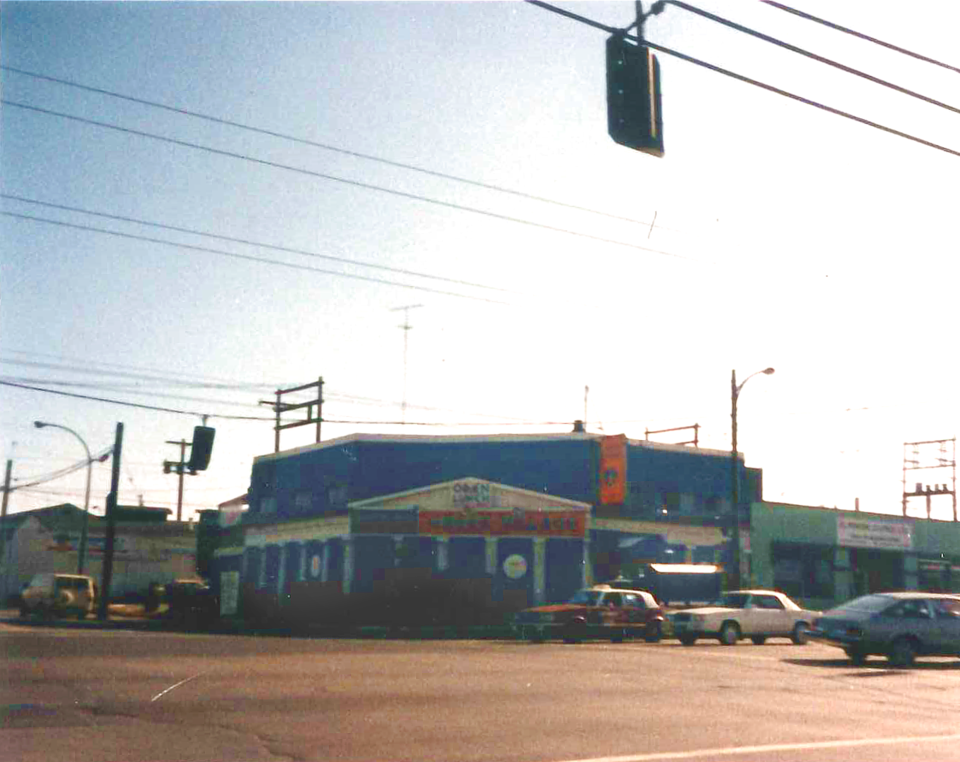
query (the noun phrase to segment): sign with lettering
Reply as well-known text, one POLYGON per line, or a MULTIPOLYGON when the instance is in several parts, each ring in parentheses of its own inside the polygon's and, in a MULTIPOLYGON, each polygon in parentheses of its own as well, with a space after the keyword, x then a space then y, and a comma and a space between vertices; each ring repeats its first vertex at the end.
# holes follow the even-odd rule
POLYGON ((840 546, 898 550, 911 550, 913 546, 911 523, 901 520, 839 514, 837 518, 837 541, 840 546))
POLYGON ((470 513, 458 511, 419 511, 419 533, 429 535, 510 535, 580 537, 585 536, 586 516, 585 511, 543 511, 518 509, 513 511, 495 510, 481 510, 470 513))
POLYGON ((483 482, 456 482, 453 486, 453 507, 469 512, 478 509, 491 508, 491 484, 483 482))

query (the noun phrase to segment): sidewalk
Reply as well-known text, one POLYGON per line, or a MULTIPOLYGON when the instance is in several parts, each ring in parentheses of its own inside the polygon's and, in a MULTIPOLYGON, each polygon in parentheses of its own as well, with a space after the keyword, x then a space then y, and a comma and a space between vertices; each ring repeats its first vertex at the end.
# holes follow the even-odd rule
POLYGON ((424 640, 483 639, 516 639, 510 627, 482 625, 462 627, 444 626, 404 627, 374 626, 352 626, 315 624, 298 626, 290 625, 271 626, 235 618, 218 618, 207 621, 193 621, 169 617, 164 611, 146 615, 143 605, 111 604, 105 622, 90 616, 84 619, 42 619, 35 617, 20 617, 18 609, 0 610, 0 624, 31 627, 50 627, 76 629, 107 629, 251 636, 424 640))

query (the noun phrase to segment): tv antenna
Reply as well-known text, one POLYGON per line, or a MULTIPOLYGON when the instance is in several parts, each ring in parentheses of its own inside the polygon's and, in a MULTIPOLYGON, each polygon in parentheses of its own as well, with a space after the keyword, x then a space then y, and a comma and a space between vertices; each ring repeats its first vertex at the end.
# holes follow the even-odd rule
POLYGON ((404 323, 399 326, 404 332, 403 375, 403 394, 401 408, 401 419, 402 425, 405 425, 405 418, 407 403, 407 366, 408 344, 408 334, 412 327, 409 323, 409 310, 425 306, 421 304, 415 304, 392 308, 391 311, 404 311, 404 323))

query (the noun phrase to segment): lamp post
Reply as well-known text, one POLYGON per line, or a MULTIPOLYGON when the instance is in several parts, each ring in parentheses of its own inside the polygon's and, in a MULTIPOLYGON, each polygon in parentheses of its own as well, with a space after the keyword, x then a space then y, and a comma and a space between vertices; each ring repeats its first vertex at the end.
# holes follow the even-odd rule
POLYGON ((78 574, 84 573, 88 525, 92 462, 94 460, 86 443, 78 433, 68 427, 58 424, 39 421, 35 421, 34 426, 39 429, 49 427, 61 429, 70 433, 80 442, 85 451, 87 463, 87 473, 84 506, 80 544, 78 554, 78 574))
POLYGON ((737 405, 739 396, 745 384, 753 377, 760 374, 771 375, 776 371, 772 366, 747 376, 738 386, 736 378, 736 370, 732 370, 731 383, 731 413, 732 425, 731 432, 732 436, 731 457, 731 505, 733 526, 732 531, 732 573, 728 578, 728 585, 733 589, 738 589, 741 585, 740 511, 739 504, 740 498, 737 432, 737 405))

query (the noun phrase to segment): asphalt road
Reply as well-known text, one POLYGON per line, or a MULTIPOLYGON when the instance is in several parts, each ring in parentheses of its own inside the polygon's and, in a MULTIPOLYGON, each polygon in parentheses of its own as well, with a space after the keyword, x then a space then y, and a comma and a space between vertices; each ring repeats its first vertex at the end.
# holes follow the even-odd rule
POLYGON ((658 644, 628 643, 541 644, 486 640, 444 641, 354 640, 208 635, 27 625, 0 623, 0 757, 7 761, 60 760, 361 760, 373 762, 571 762, 641 762, 649 760, 832 762, 947 762, 960 759, 960 660, 930 659, 909 670, 893 670, 879 659, 853 669, 839 651, 820 645, 794 646, 782 641, 726 647, 707 642, 686 649, 673 640, 658 644))

